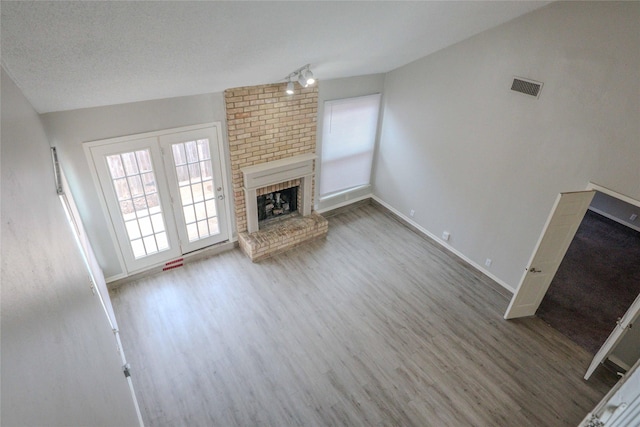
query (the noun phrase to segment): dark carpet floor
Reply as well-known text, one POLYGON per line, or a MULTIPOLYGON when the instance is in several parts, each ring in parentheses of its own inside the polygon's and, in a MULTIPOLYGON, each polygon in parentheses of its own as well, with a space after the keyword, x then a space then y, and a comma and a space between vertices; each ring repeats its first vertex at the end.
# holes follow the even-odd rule
POLYGON ((623 315, 640 292, 640 233, 588 210, 536 315, 584 348, 595 354, 614 328, 616 320, 623 315))

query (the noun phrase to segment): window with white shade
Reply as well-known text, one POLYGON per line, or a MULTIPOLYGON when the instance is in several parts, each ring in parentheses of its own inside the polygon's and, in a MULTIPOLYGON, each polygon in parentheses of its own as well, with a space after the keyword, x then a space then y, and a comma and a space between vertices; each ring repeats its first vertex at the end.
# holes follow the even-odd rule
POLYGON ((327 101, 324 104, 321 163, 319 192, 321 198, 366 185, 370 183, 381 95, 375 94, 361 97, 327 101))

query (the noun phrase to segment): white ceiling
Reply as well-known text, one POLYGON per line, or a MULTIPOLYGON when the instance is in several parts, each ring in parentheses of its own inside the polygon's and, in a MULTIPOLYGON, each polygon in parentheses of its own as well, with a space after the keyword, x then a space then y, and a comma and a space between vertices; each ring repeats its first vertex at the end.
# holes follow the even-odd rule
POLYGON ((0 2, 2 63, 37 111, 41 113, 154 99, 222 91, 228 88, 278 82, 295 69, 309 62, 317 79, 328 79, 387 72, 542 6, 549 2, 505 1, 339 2, 309 1, 284 2, 262 1, 257 2, 235 1, 118 2, 14 1, 0 2))

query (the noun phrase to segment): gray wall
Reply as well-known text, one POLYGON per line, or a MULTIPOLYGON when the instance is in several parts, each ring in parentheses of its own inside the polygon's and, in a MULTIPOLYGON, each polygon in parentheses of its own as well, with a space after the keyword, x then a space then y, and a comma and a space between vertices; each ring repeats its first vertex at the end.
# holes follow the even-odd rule
MULTIPOLYGON (((374 94, 383 92, 385 75, 383 74, 374 74, 370 75, 330 80, 319 80, 318 95, 317 139, 317 151, 318 158, 320 158, 322 149, 322 137, 324 110, 324 101, 333 100, 374 94)), ((372 194, 372 190, 371 186, 358 189, 330 198, 320 201, 319 196, 319 186, 316 185, 315 190, 316 209, 320 212, 338 207, 358 199, 372 194)), ((320 162, 316 162, 316 170, 318 177, 322 172, 320 162)))
POLYGON ((4 426, 137 426, 137 417, 127 381, 122 373, 114 337, 98 297, 93 295, 89 287, 88 274, 55 190, 49 143, 37 114, 3 69, 1 73, 2 101, 2 144, 1 148, 2 196, 2 256, 1 327, 2 347, 1 370, 1 411, 0 423, 4 426))
POLYGON ((107 218, 101 207, 100 203, 83 148, 83 143, 90 141, 218 121, 222 123, 223 141, 228 158, 228 145, 226 137, 226 120, 222 93, 209 94, 166 99, 43 114, 41 117, 52 146, 57 147, 61 163, 67 177, 88 235, 96 253, 96 257, 108 280, 125 273, 118 260, 116 249, 108 231, 107 218))
POLYGON ((518 285, 558 192, 585 190, 590 181, 640 201, 640 116, 640 81, 637 77, 640 66, 640 2, 557 2, 391 72, 386 75, 384 94, 384 115, 374 176, 374 195, 405 216, 415 208, 415 224, 438 237, 445 229, 451 233, 449 246, 513 291, 518 285), (542 80, 544 86, 539 100, 509 90, 513 76, 542 80), (492 267, 483 267, 486 257, 493 260, 492 267))
POLYGON ((617 222, 627 226, 637 231, 640 231, 640 207, 630 204, 601 192, 597 192, 594 197, 590 205, 590 209, 611 219, 617 222), (634 220, 629 219, 634 213, 638 217, 634 220))

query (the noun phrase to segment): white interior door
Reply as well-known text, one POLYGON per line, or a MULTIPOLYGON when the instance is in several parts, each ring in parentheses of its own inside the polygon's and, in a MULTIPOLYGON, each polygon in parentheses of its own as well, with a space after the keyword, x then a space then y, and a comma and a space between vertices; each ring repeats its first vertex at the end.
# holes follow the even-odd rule
POLYGON ((509 319, 534 315, 547 291, 550 284, 593 198, 595 191, 585 191, 581 192, 561 193, 556 200, 551 214, 548 219, 528 267, 504 315, 505 319, 509 319))
POLYGON ((162 150, 174 215, 178 226, 178 233, 183 254, 224 241, 228 239, 228 231, 225 212, 227 211, 224 191, 220 145, 216 128, 204 128, 160 136, 159 139, 162 150))
POLYGON ((615 327, 612 332, 603 345, 596 354, 591 363, 586 373, 584 378, 588 380, 599 364, 603 362, 611 353, 622 339, 628 330, 636 320, 640 314, 640 294, 638 296, 622 318, 617 322, 615 327))

